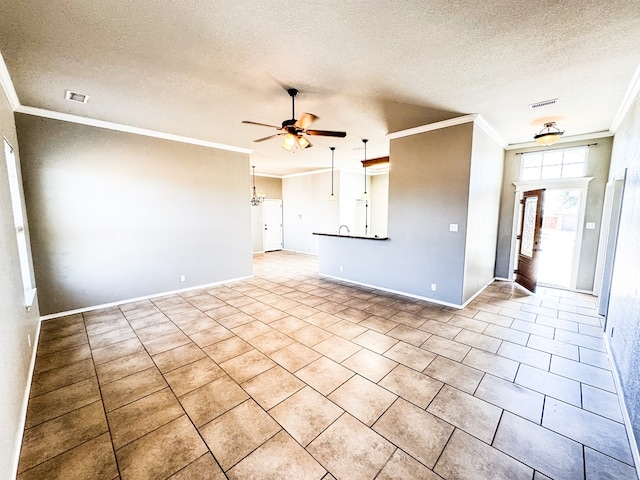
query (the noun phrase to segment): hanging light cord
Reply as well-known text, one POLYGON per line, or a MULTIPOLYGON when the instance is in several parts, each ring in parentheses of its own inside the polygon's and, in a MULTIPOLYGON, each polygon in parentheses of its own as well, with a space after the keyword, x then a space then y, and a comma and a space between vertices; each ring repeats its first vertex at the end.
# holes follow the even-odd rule
POLYGON ((367 145, 368 139, 363 139, 364 147, 364 158, 365 162, 363 166, 364 166, 364 194, 366 195, 367 194, 367 190, 366 171, 367 149, 367 145))
POLYGON ((330 147, 330 149, 332 153, 332 158, 331 177, 331 196, 335 195, 334 194, 334 155, 335 147, 330 147))

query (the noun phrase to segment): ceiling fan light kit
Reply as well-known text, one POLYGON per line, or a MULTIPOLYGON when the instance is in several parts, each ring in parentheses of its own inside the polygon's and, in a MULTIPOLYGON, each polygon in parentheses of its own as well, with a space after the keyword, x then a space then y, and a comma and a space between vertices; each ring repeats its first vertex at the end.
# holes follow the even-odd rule
POLYGON ((342 138, 346 137, 346 132, 323 130, 313 130, 306 128, 319 118, 315 115, 310 113, 305 113, 298 119, 295 118, 295 98, 299 91, 295 88, 291 88, 286 91, 290 96, 292 100, 292 118, 282 122, 281 127, 252 121, 241 121, 243 123, 274 128, 281 131, 279 133, 254 140, 254 142, 261 142, 279 136, 284 136, 281 146, 285 151, 294 152, 296 148, 304 149, 313 146, 310 142, 304 135, 326 136, 342 138))
POLYGON ((560 138, 564 133, 564 131, 560 131, 556 126, 556 122, 547 122, 541 131, 534 135, 534 139, 537 144, 544 146, 549 146, 554 144, 558 142, 560 138))

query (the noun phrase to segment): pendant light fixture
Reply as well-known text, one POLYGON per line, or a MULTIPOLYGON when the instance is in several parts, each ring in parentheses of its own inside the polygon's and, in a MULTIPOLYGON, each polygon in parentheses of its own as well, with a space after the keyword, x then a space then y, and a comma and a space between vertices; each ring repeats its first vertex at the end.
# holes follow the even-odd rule
POLYGON ((335 147, 329 147, 331 151, 331 196, 330 194, 329 199, 330 201, 334 201, 336 200, 336 196, 334 194, 334 155, 335 147))
POLYGON ((368 140, 369 139, 362 139, 362 141, 364 145, 364 159, 363 163, 364 171, 364 192, 362 196, 360 197, 363 199, 367 199, 369 198, 369 194, 367 192, 367 177, 366 173, 367 169, 366 164, 367 166, 367 153, 366 148, 368 140))
POLYGON ((256 194, 255 179, 255 166, 252 166, 253 171, 252 178, 252 196, 250 202, 252 206, 258 206, 263 202, 266 197, 266 194, 262 194, 258 195, 256 194))
POLYGON ((560 131, 556 126, 556 122, 548 122, 544 124, 543 129, 538 133, 533 136, 537 144, 544 146, 552 145, 558 142, 560 138, 564 133, 564 131, 560 131))

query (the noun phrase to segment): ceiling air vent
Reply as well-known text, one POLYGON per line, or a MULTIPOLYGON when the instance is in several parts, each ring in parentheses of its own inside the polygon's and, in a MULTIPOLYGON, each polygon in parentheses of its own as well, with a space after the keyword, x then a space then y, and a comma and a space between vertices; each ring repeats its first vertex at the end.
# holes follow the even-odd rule
POLYGON ((556 98, 554 99, 553 99, 537 102, 529 105, 529 108, 533 110, 543 107, 545 107, 557 104, 559 100, 560 99, 556 98))
POLYGON ((65 97, 65 99, 86 104, 88 101, 89 96, 84 94, 79 93, 68 90, 66 90, 65 97))

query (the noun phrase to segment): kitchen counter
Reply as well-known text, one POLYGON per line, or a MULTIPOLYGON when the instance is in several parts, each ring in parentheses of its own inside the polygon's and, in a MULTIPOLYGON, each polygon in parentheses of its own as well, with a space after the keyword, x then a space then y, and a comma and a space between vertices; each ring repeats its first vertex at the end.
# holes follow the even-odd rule
POLYGON ((380 237, 376 235, 369 235, 365 236, 346 234, 348 235, 334 233, 313 232, 313 235, 325 236, 345 238, 359 239, 374 240, 389 240, 389 237, 380 237))

